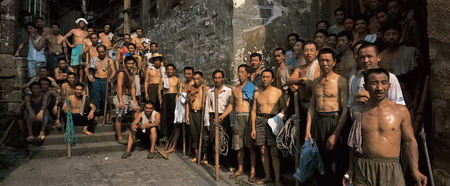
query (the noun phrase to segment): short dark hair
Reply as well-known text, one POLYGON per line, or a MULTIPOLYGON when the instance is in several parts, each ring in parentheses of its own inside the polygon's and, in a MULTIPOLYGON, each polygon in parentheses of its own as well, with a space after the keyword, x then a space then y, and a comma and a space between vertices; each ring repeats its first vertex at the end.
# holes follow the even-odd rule
POLYGON ((110 25, 108 26, 112 27, 111 23, 107 22, 103 24, 103 28, 104 27, 107 25, 110 25))
POLYGON ((364 83, 366 84, 370 83, 369 82, 368 78, 370 74, 384 74, 388 77, 388 81, 390 80, 390 76, 388 71, 386 69, 382 68, 377 68, 373 69, 370 69, 365 71, 364 74, 364 83))
POLYGON ((369 26, 370 22, 369 18, 367 16, 361 15, 356 17, 355 16, 354 22, 355 20, 355 24, 358 20, 362 20, 367 24, 365 25, 369 26))
POLYGON ((251 67, 249 65, 245 64, 242 64, 238 66, 238 71, 240 68, 244 68, 247 73, 251 73, 252 71, 251 67))
POLYGON ((316 30, 318 26, 320 23, 325 23, 326 25, 326 29, 330 28, 329 27, 329 23, 327 21, 323 20, 319 21, 316 23, 316 30))
POLYGON ((273 79, 275 75, 274 72, 270 69, 265 69, 261 72, 261 76, 264 72, 268 72, 271 73, 273 79))
POLYGON ((166 69, 171 66, 175 71, 176 67, 174 64, 167 64, 166 67, 166 69))
POLYGON ((39 21, 39 19, 44 21, 44 18, 42 17, 38 17, 34 19, 35 23, 38 19, 39 21))
POLYGON ((155 105, 153 101, 149 100, 144 102, 144 106, 148 104, 153 106, 154 108, 154 104, 155 105))
POLYGON ((44 81, 48 82, 50 86, 51 82, 48 78, 41 78, 37 81, 40 83, 44 81))
POLYGON ((67 75, 67 76, 74 75, 75 77, 76 78, 77 78, 77 74, 73 72, 69 72, 67 75))
POLYGON ((155 42, 151 42, 149 46, 153 45, 157 45, 155 46, 158 47, 158 44, 155 42))
POLYGON ((60 57, 61 58, 58 58, 57 62, 60 63, 58 62, 63 61, 67 62, 65 58, 64 57, 60 57))
POLYGON ((384 26, 380 29, 380 31, 384 36, 385 32, 391 29, 398 31, 399 35, 403 34, 402 33, 402 26, 397 22, 390 22, 384 26))
POLYGON ((196 71, 192 74, 195 76, 196 75, 200 75, 203 79, 203 73, 200 71, 196 71))
POLYGON ((347 15, 347 10, 343 7, 339 7, 335 9, 334 14, 335 16, 338 11, 342 11, 344 14, 344 16, 347 15))
POLYGON ((126 33, 122 36, 125 37, 127 34, 131 39, 131 35, 128 33, 126 33))
POLYGON ((342 37, 346 37, 348 41, 353 41, 353 33, 349 31, 345 30, 343 31, 341 31, 337 36, 337 38, 342 37))
POLYGON ((26 27, 31 26, 35 28, 37 28, 37 26, 34 22, 30 22, 26 24, 26 27))
POLYGON ((354 50, 357 45, 361 45, 367 42, 368 41, 362 40, 360 40, 358 41, 351 46, 352 52, 354 50))
POLYGON ((316 48, 316 50, 318 50, 318 46, 316 42, 312 40, 307 40, 309 41, 304 42, 302 48, 305 48, 306 45, 311 45, 311 44, 315 46, 316 48))
POLYGON ((326 54, 331 54, 334 61, 335 59, 336 61, 336 54, 334 50, 330 48, 324 48, 320 50, 318 54, 318 59, 321 55, 326 54))
POLYGON ((319 33, 321 33, 326 37, 328 37, 328 32, 327 31, 323 29, 320 29, 315 32, 314 37, 319 33))
POLYGON ((51 27, 52 26, 54 26, 54 25, 58 27, 59 28, 60 28, 60 24, 58 23, 52 23, 51 27))
POLYGON ((383 12, 389 15, 388 10, 387 12, 386 8, 378 8, 375 12, 375 16, 379 14, 377 13, 383 13, 383 12))
POLYGON ((403 2, 400 0, 388 0, 386 4, 386 8, 387 7, 389 3, 394 2, 398 2, 399 4, 400 11, 403 7, 403 2))
POLYGON ((132 60, 136 65, 137 61, 133 56, 126 56, 124 60, 122 61, 126 64, 128 61, 132 60))
POLYGON ((280 47, 279 47, 275 49, 274 52, 277 51, 281 51, 284 56, 286 53, 285 49, 284 49, 280 47))
POLYGON ((337 35, 333 33, 334 34, 328 34, 328 37, 334 37, 338 38, 338 36, 337 35))
POLYGON ((379 55, 380 53, 378 46, 376 44, 368 42, 364 42, 359 48, 358 51, 358 55, 360 51, 365 48, 371 47, 375 48, 376 54, 379 55))
MULTIPOLYGON (((129 43, 128 46, 133 46, 136 50, 137 48, 136 44, 132 43, 129 43)), ((127 48, 128 48, 128 47, 127 46, 127 48)))
POLYGON ((139 30, 143 30, 142 31, 144 30, 140 27, 137 27, 135 30, 135 31, 139 30))
POLYGON ((223 71, 219 69, 217 70, 215 70, 212 75, 214 77, 215 74, 217 73, 221 73, 223 78, 225 77, 225 75, 224 71, 223 71))
POLYGON ((44 70, 49 71, 49 69, 45 66, 41 67, 39 67, 39 71, 42 69, 46 69, 44 70))
POLYGON ((350 16, 348 16, 344 18, 344 21, 348 19, 350 19, 354 22, 355 22, 354 18, 350 16))
POLYGON ((97 52, 99 48, 103 48, 106 52, 106 48, 107 49, 105 45, 101 44, 96 47, 97 52))
POLYGON ((33 81, 35 82, 32 82, 29 86, 30 90, 33 86, 39 86, 39 88, 42 88, 39 82, 33 81))
POLYGON ((288 35, 287 38, 288 39, 290 38, 288 37, 294 36, 297 42, 300 38, 299 34, 295 33, 292 33, 288 35))
POLYGON ((98 39, 99 35, 95 32, 94 32, 90 34, 89 37, 90 38, 94 35, 96 35, 98 39))
POLYGON ((258 57, 261 61, 262 59, 262 55, 259 53, 253 53, 250 55, 250 59, 254 57, 258 57))
POLYGON ((78 82, 78 83, 75 84, 74 88, 77 87, 82 87, 83 91, 85 87, 83 83, 78 82))
POLYGON ((192 71, 193 72, 194 72, 194 68, 190 66, 186 66, 185 68, 184 66, 183 72, 187 71, 188 70, 192 71))

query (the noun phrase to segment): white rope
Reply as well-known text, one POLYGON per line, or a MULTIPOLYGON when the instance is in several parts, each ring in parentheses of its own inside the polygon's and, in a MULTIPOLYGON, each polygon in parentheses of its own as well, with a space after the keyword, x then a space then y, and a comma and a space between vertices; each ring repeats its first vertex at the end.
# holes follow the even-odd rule
POLYGON ((295 156, 297 152, 299 152, 300 148, 298 143, 297 140, 297 136, 300 135, 298 130, 297 129, 300 122, 300 121, 299 117, 295 114, 294 113, 287 121, 278 134, 276 139, 277 147, 280 150, 289 152, 290 155, 295 156))

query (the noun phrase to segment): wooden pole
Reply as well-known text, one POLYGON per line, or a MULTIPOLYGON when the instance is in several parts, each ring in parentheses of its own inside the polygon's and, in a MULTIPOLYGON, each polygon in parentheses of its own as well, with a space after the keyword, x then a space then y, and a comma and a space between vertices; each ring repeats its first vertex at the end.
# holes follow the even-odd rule
POLYGON ((214 135, 215 143, 215 175, 216 181, 219 181, 220 177, 219 172, 219 136, 220 136, 219 132, 219 128, 220 122, 218 121, 219 119, 218 104, 218 96, 219 92, 217 86, 215 89, 214 99, 215 101, 215 116, 214 120, 215 126, 215 137, 214 135))
POLYGON ((186 146, 185 131, 185 124, 183 123, 181 123, 182 127, 182 131, 183 145, 183 156, 187 155, 186 154, 186 146))
POLYGON ((3 144, 3 143, 6 138, 6 137, 8 134, 10 130, 15 122, 15 120, 13 120, 8 127, 4 134, 4 135, 0 141, 0 145, 3 144))
POLYGON ((105 97, 104 106, 103 119, 102 126, 105 126, 107 117, 106 118, 107 114, 107 110, 108 102, 109 98, 108 100, 109 92, 109 81, 108 81, 110 74, 109 75, 110 71, 110 67, 109 60, 106 61, 108 61, 107 70, 107 77, 106 88, 105 97))
POLYGON ((124 33, 126 33, 130 34, 130 26, 129 22, 130 22, 129 10, 131 5, 130 0, 124 0, 124 33))
POLYGON ((206 87, 205 82, 203 79, 202 90, 202 110, 200 126, 199 142, 198 145, 197 162, 200 165, 201 156, 202 152, 202 142, 203 134, 204 122, 204 118, 206 111, 205 112, 206 91, 206 87))
MULTIPOLYGON (((294 107, 295 113, 297 116, 297 117, 300 117, 299 108, 299 102, 298 95, 299 97, 298 90, 294 92, 294 107)), ((297 144, 300 145, 300 124, 298 123, 296 123, 296 129, 297 133, 296 138, 297 144)), ((296 171, 299 165, 299 151, 296 151, 295 156, 295 169, 296 171)), ((295 181, 296 181, 295 185, 298 186, 299 186, 299 182, 296 178, 295 181)), ((298 119, 298 120, 294 120, 294 122, 298 122, 299 121, 299 118, 298 119)), ((297 148, 296 146, 295 148, 297 148)))

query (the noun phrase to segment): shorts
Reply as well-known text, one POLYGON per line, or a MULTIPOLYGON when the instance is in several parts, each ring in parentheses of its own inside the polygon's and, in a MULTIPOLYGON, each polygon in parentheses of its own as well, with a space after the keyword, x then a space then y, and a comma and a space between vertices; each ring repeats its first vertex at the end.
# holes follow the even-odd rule
MULTIPOLYGON (((123 95, 124 103, 125 104, 124 113, 123 113, 124 115, 130 111, 134 110, 138 105, 133 102, 135 101, 132 101, 131 96, 127 95, 123 95)), ((121 113, 120 112, 119 101, 117 94, 113 99, 113 104, 115 105, 116 113, 117 114, 121 113)))
POLYGON ((255 145, 260 146, 264 145, 275 146, 276 144, 276 136, 272 133, 272 129, 270 127, 267 122, 267 120, 275 116, 275 114, 271 115, 273 114, 266 115, 268 114, 263 114, 267 116, 265 116, 263 117, 258 115, 256 118, 256 138, 255 145))
POLYGON ((233 132, 232 137, 232 149, 235 150, 240 150, 244 145, 244 139, 246 131, 246 128, 248 125, 250 117, 250 113, 246 112, 242 112, 240 113, 236 113, 235 122, 234 126, 232 128, 233 132))
POLYGON ((364 154, 363 156, 357 159, 355 164, 354 173, 353 183, 356 185, 368 185, 389 186, 393 185, 398 186, 404 186, 405 182, 400 163, 398 158, 390 158, 370 155, 364 154))
POLYGON ((70 62, 70 66, 78 66, 83 65, 82 58, 83 49, 83 45, 81 44, 76 44, 76 47, 74 48, 72 48, 71 58, 70 62))

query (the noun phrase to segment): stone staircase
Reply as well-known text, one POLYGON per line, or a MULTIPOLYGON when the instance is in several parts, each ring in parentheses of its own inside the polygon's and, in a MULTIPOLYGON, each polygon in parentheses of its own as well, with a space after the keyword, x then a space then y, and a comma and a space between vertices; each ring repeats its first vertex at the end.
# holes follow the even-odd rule
MULTIPOLYGON (((104 126, 102 126, 102 121, 103 117, 98 118, 98 124, 94 126, 94 136, 89 136, 81 134, 82 130, 82 126, 75 126, 75 136, 77 140, 76 144, 72 145, 71 152, 73 156, 79 156, 92 154, 97 153, 109 152, 118 151, 125 151, 126 147, 125 145, 118 144, 116 141, 114 129, 112 124, 107 124, 104 126)), ((48 158, 63 157, 67 156, 67 145, 64 140, 64 130, 62 131, 53 130, 46 138, 44 141, 32 147, 30 151, 30 158, 39 159, 44 158, 48 158)), ((123 138, 128 140, 129 131, 127 130, 128 122, 122 122, 123 138)))

